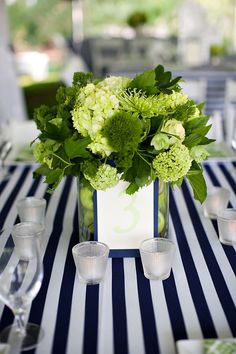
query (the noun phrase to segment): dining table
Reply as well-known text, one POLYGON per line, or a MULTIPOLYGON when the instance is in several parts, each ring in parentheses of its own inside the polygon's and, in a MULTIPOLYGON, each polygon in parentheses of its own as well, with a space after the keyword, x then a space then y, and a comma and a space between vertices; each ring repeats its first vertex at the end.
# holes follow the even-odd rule
MULTIPOLYGON (((181 340, 198 340, 236 337, 236 246, 223 245, 219 240, 217 221, 204 216, 201 203, 195 200, 188 182, 184 180, 181 187, 170 188, 169 201, 169 231, 168 236, 176 245, 174 260, 170 276, 165 280, 149 280, 145 278, 140 257, 109 258, 104 279, 99 285, 87 285, 79 281, 72 254, 72 247, 79 242, 77 179, 72 176, 65 177, 53 193, 48 193, 48 186, 41 177, 34 179, 33 172, 38 166, 33 162, 12 162, 7 165, 10 177, 0 183, 0 229, 13 225, 19 221, 15 204, 18 199, 28 196, 42 197, 46 199, 45 231, 41 243, 41 248, 44 270, 44 276, 41 288, 32 303, 27 313, 27 321, 39 324, 45 333, 36 348, 27 352, 31 354, 178 354, 177 343, 181 340)), ((204 176, 208 187, 215 186, 222 186, 230 191, 229 207, 236 208, 236 157, 228 159, 210 159, 203 163, 204 176)), ((0 331, 14 321, 14 316, 9 308, 0 301, 0 331)))

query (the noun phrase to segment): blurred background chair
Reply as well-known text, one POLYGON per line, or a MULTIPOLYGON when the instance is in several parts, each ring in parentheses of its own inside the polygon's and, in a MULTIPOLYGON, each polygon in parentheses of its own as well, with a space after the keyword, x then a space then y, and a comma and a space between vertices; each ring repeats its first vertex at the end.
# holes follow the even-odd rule
POLYGON ((236 80, 228 79, 227 78, 225 85, 225 96, 224 100, 225 104, 224 115, 225 133, 226 137, 226 141, 229 146, 231 146, 233 133, 234 129, 236 125, 236 80))
POLYGON ((206 101, 207 93, 207 80, 202 78, 199 79, 195 78, 196 79, 190 79, 186 81, 181 82, 180 85, 182 88, 184 93, 188 95, 190 98, 198 103, 201 103, 206 101))

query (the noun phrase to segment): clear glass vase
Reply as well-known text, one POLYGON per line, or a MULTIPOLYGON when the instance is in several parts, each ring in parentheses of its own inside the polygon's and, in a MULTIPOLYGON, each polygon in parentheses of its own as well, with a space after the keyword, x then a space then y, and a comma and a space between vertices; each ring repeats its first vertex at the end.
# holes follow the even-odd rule
MULTIPOLYGON (((94 188, 90 187, 79 182, 79 178, 77 182, 78 190, 78 200, 79 234, 79 238, 80 242, 86 241, 94 239, 94 217, 93 198, 94 188)), ((159 180, 158 196, 158 237, 168 238, 169 214, 169 184, 159 180)))

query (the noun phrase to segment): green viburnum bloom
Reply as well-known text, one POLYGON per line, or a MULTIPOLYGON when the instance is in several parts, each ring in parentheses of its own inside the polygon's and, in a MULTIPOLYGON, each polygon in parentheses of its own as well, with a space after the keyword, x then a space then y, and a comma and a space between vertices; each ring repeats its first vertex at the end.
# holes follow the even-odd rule
POLYGON ((136 150, 140 141, 142 132, 142 127, 141 122, 136 116, 126 112, 121 111, 115 114, 107 120, 105 124, 102 132, 103 136, 107 139, 109 145, 110 145, 114 152, 131 151, 136 150))
POLYGON ((49 168, 52 168, 53 157, 53 153, 59 148, 59 144, 53 140, 49 139, 44 142, 40 142, 35 144, 33 150, 33 154, 36 160, 37 161, 42 164, 46 164, 49 168))
POLYGON ((181 122, 175 119, 171 119, 167 121, 166 121, 164 125, 161 130, 161 132, 168 134, 170 134, 169 141, 170 145, 172 145, 178 142, 183 142, 185 138, 185 130, 181 122))
POLYGON ((103 165, 96 166, 98 165, 88 161, 83 164, 82 168, 84 176, 90 183, 93 188, 97 190, 105 190, 108 188, 114 187, 119 181, 119 179, 117 175, 117 169, 107 164, 101 164, 103 165))
POLYGON ((210 155, 209 153, 203 146, 199 145, 200 146, 195 146, 190 149, 190 155, 192 159, 199 163, 204 160, 208 158, 210 155))
POLYGON ((150 144, 153 146, 154 146, 155 150, 159 151, 160 150, 166 150, 168 149, 170 145, 170 141, 169 137, 165 134, 161 133, 157 133, 152 139, 150 144))
POLYGON ((161 153, 154 158, 153 163, 153 167, 158 178, 165 182, 174 182, 185 176, 190 169, 192 160, 190 156, 188 148, 182 144, 178 143, 171 146, 169 150, 161 153))

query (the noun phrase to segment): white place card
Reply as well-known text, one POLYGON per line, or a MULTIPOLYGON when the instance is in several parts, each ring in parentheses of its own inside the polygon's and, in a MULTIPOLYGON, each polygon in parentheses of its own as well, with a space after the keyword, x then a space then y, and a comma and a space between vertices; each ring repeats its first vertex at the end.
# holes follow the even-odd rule
POLYGON ((130 196, 125 193, 128 183, 121 180, 116 186, 105 191, 96 191, 94 198, 94 202, 95 208, 94 212, 95 218, 95 239, 108 245, 111 251, 111 256, 138 256, 139 254, 138 250, 141 242, 144 239, 156 236, 158 217, 157 204, 158 194, 156 189, 158 182, 153 183, 146 187, 141 188, 138 192, 130 196))

